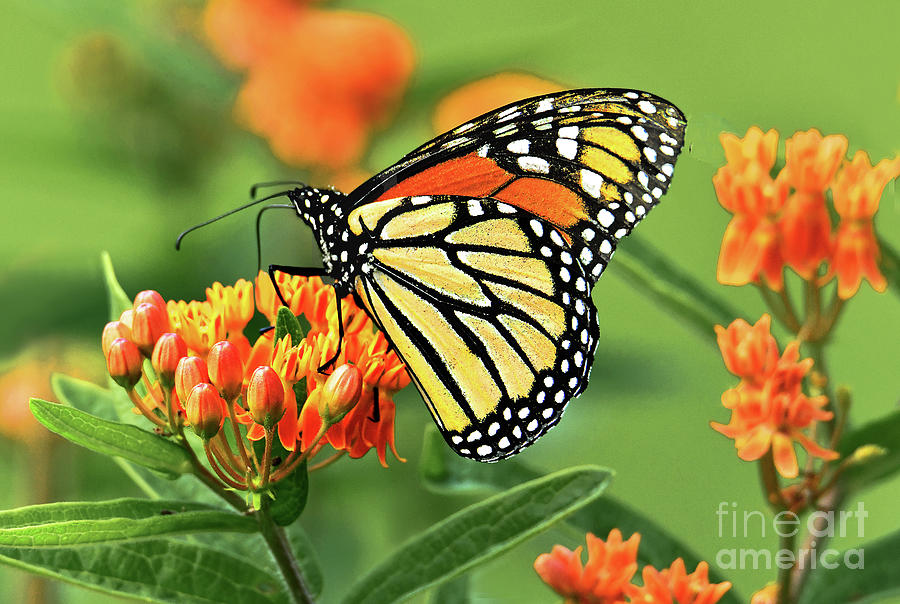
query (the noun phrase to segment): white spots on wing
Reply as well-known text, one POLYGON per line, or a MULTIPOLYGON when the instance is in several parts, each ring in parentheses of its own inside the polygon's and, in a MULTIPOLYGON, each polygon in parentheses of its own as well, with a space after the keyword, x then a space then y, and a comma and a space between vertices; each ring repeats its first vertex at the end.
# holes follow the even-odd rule
POLYGON ((649 184, 649 178, 647 174, 643 171, 639 171, 637 176, 640 183, 644 188, 648 188, 649 184))
POLYGON ((458 127, 453 131, 458 134, 466 131, 474 127, 475 123, 469 122, 458 127))
POLYGON ((551 116, 535 119, 532 123, 536 130, 547 130, 551 128, 554 120, 555 119, 551 116))
POLYGON ((660 151, 666 155, 670 156, 674 156, 674 150, 671 146, 667 145, 661 145, 660 147, 660 151))
POLYGON ((561 404, 565 399, 565 393, 562 389, 556 393, 555 397, 555 401, 557 404, 561 404))
POLYGON ((652 191, 651 192, 654 197, 658 199, 662 196, 663 192, 661 188, 659 187, 654 187, 652 191))
POLYGON ((615 219, 614 215, 610 211, 603 207, 598 213, 598 220, 603 227, 607 228, 612 225, 615 219))
POLYGON ((559 111, 561 113, 574 113, 579 111, 583 108, 579 105, 572 105, 572 106, 560 108, 559 111))
POLYGON ((578 367, 582 367, 584 360, 584 359, 583 355, 581 351, 576 351, 576 352, 573 356, 573 360, 576 366, 578 367))
POLYGON ((625 220, 630 223, 631 223, 635 222, 636 218, 633 212, 629 211, 628 210, 625 214, 625 220))
POLYGON ((580 183, 583 190, 589 195, 595 198, 600 198, 601 194, 601 188, 604 182, 603 176, 591 170, 585 169, 580 170, 580 183))
POLYGON ((508 438, 504 436, 504 437, 499 440, 501 441, 498 441, 498 446, 503 449, 508 448, 511 444, 508 438))
POLYGON ((565 138, 573 139, 577 138, 579 131, 579 126, 566 126, 559 129, 558 133, 560 137, 565 138))
POLYGON ((563 246, 564 242, 561 236, 558 231, 552 230, 550 233, 550 238, 552 242, 558 246, 563 246))
POLYGON ((565 267, 561 267, 559 272, 560 276, 561 279, 565 282, 569 282, 571 278, 571 276, 569 270, 565 267))
POLYGON ((594 230, 590 228, 586 228, 582 231, 582 235, 585 240, 585 241, 589 242, 593 240, 596 234, 594 230))
POLYGON ((546 246, 542 246, 540 249, 541 254, 546 257, 552 257, 553 253, 553 252, 550 248, 546 246))
POLYGON ((492 437, 498 432, 500 428, 500 424, 498 422, 494 422, 489 426, 488 431, 488 435, 492 437))
POLYGON ((583 315, 586 309, 583 301, 580 298, 576 300, 575 307, 576 311, 579 315, 583 315))
POLYGON ((644 147, 643 151, 648 160, 652 162, 655 162, 657 158, 657 154, 655 150, 651 147, 644 147))
POLYGON ((617 239, 621 239, 627 235, 627 232, 625 228, 620 228, 614 233, 614 237, 617 239))
POLYGON ((533 156, 523 156, 518 158, 518 165, 525 171, 545 174, 549 173, 550 163, 545 159, 533 156))
POLYGON ((544 378, 543 382, 546 387, 552 387, 552 386, 554 382, 553 377, 548 375, 544 378))
POLYGON ((604 239, 599 246, 599 250, 602 254, 607 255, 612 252, 612 246, 610 240, 604 239))
POLYGON ((517 415, 520 419, 524 419, 527 418, 530 413, 530 409, 528 407, 524 407, 519 410, 517 415))
POLYGON ((503 126, 494 130, 494 135, 500 136, 513 133, 517 131, 517 126, 514 124, 507 124, 503 126))
POLYGON ((649 135, 644 127, 638 125, 634 125, 631 129, 632 134, 642 142, 647 142, 649 135))
POLYGON ((540 101, 537 106, 535 112, 539 113, 551 110, 553 109, 553 98, 545 98, 540 101))
POLYGON ((490 149, 490 145, 489 144, 485 144, 477 150, 477 155, 483 158, 487 156, 490 149))
POLYGON ((630 117, 625 116, 621 116, 616 119, 616 121, 625 125, 630 125, 634 122, 633 121, 630 117))
POLYGON ((661 166, 661 168, 662 172, 666 175, 670 177, 673 175, 674 168, 672 164, 670 163, 666 163, 661 166))
POLYGON ((508 204, 499 201, 496 205, 497 210, 502 213, 509 214, 513 214, 517 211, 515 207, 508 204))
POLYGON ((459 444, 463 442, 463 438, 461 436, 457 435, 453 435, 451 438, 452 443, 455 444, 459 444))
POLYGON ((570 265, 571 264, 573 260, 571 254, 567 251, 562 251, 560 254, 560 258, 564 264, 570 265))
POLYGON ((493 449, 488 445, 482 445, 475 451, 479 456, 484 457, 492 453, 493 449))
POLYGON ((559 154, 563 157, 572 160, 576 158, 578 151, 578 144, 575 140, 568 138, 560 138, 556 140, 556 147, 559 154))
POLYGON ((630 91, 625 93, 624 94, 625 97, 631 99, 638 99, 639 95, 635 92, 630 91))
POLYGON ((539 220, 533 219, 529 223, 533 232, 539 237, 543 235, 543 224, 539 220))
POLYGON ((507 148, 510 152, 518 154, 528 154, 530 147, 530 141, 526 139, 519 139, 508 143, 507 148))
POLYGON ((432 200, 431 196, 414 196, 409 199, 413 205, 422 205, 426 204, 432 200))
POLYGON ((545 408, 542 412, 542 416, 546 419, 549 419, 553 414, 555 409, 547 407, 549 408, 545 408))
POLYGON ((635 212, 639 218, 645 215, 646 211, 646 210, 644 206, 639 206, 635 209, 635 212))
POLYGON ((579 255, 580 260, 584 265, 588 265, 592 262, 593 258, 593 252, 587 247, 583 247, 579 255))
POLYGON ((481 439, 482 435, 479 431, 476 430, 469 434, 467 438, 468 443, 469 442, 474 442, 481 439))
POLYGON ((537 395, 535 399, 537 403, 542 404, 543 404, 544 401, 546 397, 546 392, 544 391, 540 391, 537 395))
POLYGON ((585 292, 587 289, 587 285, 586 281, 581 277, 576 278, 575 286, 577 291, 581 292, 585 292))
POLYGON ((471 199, 467 202, 469 214, 472 216, 479 216, 485 214, 482 206, 480 200, 476 199, 471 199))
POLYGON ((655 105, 649 101, 643 100, 638 103, 638 108, 643 112, 647 114, 651 114, 655 113, 657 109, 655 105))
POLYGON ((522 433, 521 429, 518 425, 514 427, 512 432, 514 437, 518 439, 522 439, 522 433))
POLYGON ((677 128, 679 123, 678 120, 672 117, 668 117, 670 118, 667 118, 667 123, 673 128, 677 128))
POLYGON ((538 428, 539 424, 537 420, 535 419, 534 419, 526 426, 526 430, 530 432, 534 431, 538 428))

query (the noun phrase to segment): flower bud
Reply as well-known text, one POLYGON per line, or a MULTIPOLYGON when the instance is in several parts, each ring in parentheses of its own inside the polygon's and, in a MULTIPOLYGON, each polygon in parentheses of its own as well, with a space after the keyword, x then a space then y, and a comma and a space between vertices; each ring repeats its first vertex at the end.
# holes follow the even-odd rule
POLYGON ((362 377, 358 368, 354 365, 344 364, 333 371, 325 382, 322 393, 318 400, 318 411, 324 422, 328 424, 333 424, 339 421, 358 403, 362 389, 362 377))
POLYGON ((181 401, 187 401, 192 390, 197 384, 204 383, 209 383, 209 378, 206 364, 200 357, 189 356, 181 359, 178 363, 175 373, 175 387, 176 393, 181 401))
POLYGON ((185 405, 186 419, 195 433, 205 440, 212 438, 221 430, 226 412, 226 404, 214 387, 207 383, 199 383, 191 390, 185 405))
POLYGON ((182 337, 174 333, 164 333, 157 341, 153 351, 151 362, 163 386, 170 389, 174 384, 175 373, 181 359, 187 356, 187 346, 182 337))
POLYGON ((256 423, 268 428, 272 426, 280 420, 285 412, 285 390, 283 382, 277 372, 269 366, 263 365, 256 369, 250 379, 247 394, 247 403, 251 416, 256 423))
POLYGON ((165 333, 169 331, 169 323, 168 316, 165 310, 148 303, 142 303, 135 309, 132 321, 132 340, 144 356, 150 357, 157 340, 165 333))
POLYGON ((227 400, 232 400, 240 396, 243 380, 243 365, 238 348, 229 341, 219 341, 210 349, 207 359, 207 363, 210 382, 216 386, 221 396, 227 400))
POLYGON ((142 357, 135 344, 124 338, 117 338, 111 342, 107 355, 107 365, 110 375, 116 383, 128 390, 132 389, 142 377, 142 357))
POLYGON ((119 338, 129 339, 131 335, 131 329, 121 321, 111 321, 104 326, 101 338, 101 346, 105 357, 113 340, 119 338))
POLYGON ((159 308, 165 312, 167 309, 167 304, 161 295, 154 290, 144 290, 135 295, 133 307, 136 308, 144 303, 148 303, 159 308))
POLYGON ((127 309, 120 314, 119 322, 123 323, 130 331, 133 324, 134 309, 127 309))

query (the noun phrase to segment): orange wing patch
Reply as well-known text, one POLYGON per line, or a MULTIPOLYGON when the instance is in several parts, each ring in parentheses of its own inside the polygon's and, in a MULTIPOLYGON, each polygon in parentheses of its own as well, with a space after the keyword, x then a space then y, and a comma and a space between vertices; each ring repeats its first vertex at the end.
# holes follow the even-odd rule
POLYGON ((562 184, 546 179, 530 177, 522 177, 509 184, 496 194, 493 197, 541 217, 562 229, 568 229, 573 225, 588 218, 584 204, 580 196, 562 184))
POLYGON ((501 168, 491 159, 471 153, 464 156, 449 160, 422 171, 400 182, 383 193, 376 201, 419 195, 452 195, 478 197, 486 197, 514 178, 513 174, 501 168))

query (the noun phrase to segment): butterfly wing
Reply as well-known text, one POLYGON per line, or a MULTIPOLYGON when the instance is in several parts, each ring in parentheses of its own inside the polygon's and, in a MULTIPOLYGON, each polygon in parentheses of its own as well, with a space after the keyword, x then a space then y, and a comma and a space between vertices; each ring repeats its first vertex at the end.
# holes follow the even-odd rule
POLYGON ((619 89, 584 89, 557 93, 520 101, 474 119, 426 143, 354 191, 347 202, 352 206, 409 196, 457 195, 497 199, 532 213, 564 232, 592 285, 610 259, 619 239, 626 236, 669 188, 676 158, 683 145, 686 121, 681 111, 669 102, 647 92, 619 89))
POLYGON ((348 217, 350 227, 355 233, 376 232, 369 262, 355 281, 356 294, 399 352, 448 444, 460 455, 490 462, 507 457, 527 446, 557 422, 566 403, 585 388, 599 331, 587 277, 560 233, 544 219, 497 200, 439 195, 398 198, 359 206, 348 217))

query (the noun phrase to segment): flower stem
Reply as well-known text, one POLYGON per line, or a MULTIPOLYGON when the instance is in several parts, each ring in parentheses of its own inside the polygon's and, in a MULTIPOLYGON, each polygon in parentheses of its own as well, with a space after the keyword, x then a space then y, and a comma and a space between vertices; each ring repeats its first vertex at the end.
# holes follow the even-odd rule
POLYGON ((773 453, 770 449, 759 461, 760 476, 767 501, 776 511, 783 511, 789 508, 784 498, 778 480, 775 466, 773 453))
POLYGON ((338 460, 346 454, 346 450, 340 450, 326 459, 308 468, 310 473, 311 472, 322 469, 330 465, 338 460))
POLYGON ((269 481, 271 465, 271 460, 272 442, 274 439, 274 434, 275 430, 274 426, 270 427, 267 426, 265 433, 265 446, 262 464, 262 474, 260 486, 261 488, 265 488, 269 481))
MULTIPOLYGON (((792 583, 794 571, 797 566, 796 560, 794 564, 788 567, 779 566, 777 585, 778 583, 778 590, 776 600, 776 604, 790 604, 795 601, 794 595, 792 592, 792 583)), ((796 533, 792 531, 786 536, 780 536, 780 550, 787 550, 794 553, 796 545, 796 533)))
POLYGON ((241 435, 234 409, 234 400, 226 401, 226 405, 232 430, 236 445, 242 460, 248 470, 253 468, 241 435))
POLYGON ((303 576, 283 529, 275 524, 269 512, 269 500, 264 495, 260 508, 255 514, 258 521, 261 533, 276 561, 289 589, 292 602, 296 604, 311 604, 315 601, 306 584, 303 576))
POLYGON ((132 389, 127 391, 132 402, 139 411, 149 420, 159 427, 163 428, 167 427, 167 423, 146 407, 140 396, 135 389, 132 389))
POLYGON ((241 489, 241 490, 247 487, 246 486, 233 480, 226 475, 219 466, 212 451, 212 444, 208 442, 203 445, 210 465, 220 479, 232 488, 241 489))

